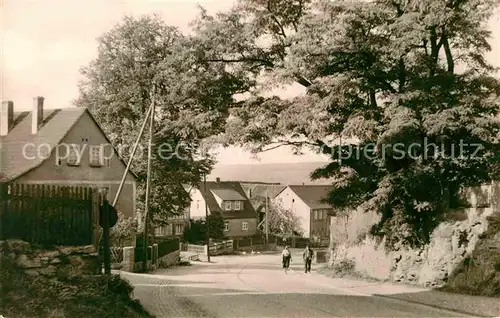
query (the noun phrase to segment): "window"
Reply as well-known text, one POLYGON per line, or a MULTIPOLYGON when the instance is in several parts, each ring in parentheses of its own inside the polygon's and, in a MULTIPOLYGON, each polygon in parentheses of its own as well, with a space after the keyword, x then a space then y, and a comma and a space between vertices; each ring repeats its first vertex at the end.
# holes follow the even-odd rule
POLYGON ((243 231, 247 231, 248 229, 248 222, 242 222, 242 229, 243 231))
POLYGON ((160 227, 155 229, 155 235, 160 237, 163 236, 168 236, 172 235, 172 225, 168 225, 166 226, 160 227))
POLYGON ((184 229, 184 225, 182 224, 177 224, 175 229, 176 233, 175 233, 176 235, 183 234, 184 229))
POLYGON ((227 232, 229 231, 229 223, 227 222, 225 222, 225 226, 224 231, 227 232))
POLYGON ((200 202, 198 199, 196 202, 196 209, 199 210, 200 210, 200 202))
POLYGON ((80 163, 80 154, 79 149, 80 149, 79 145, 75 144, 69 144, 67 149, 69 153, 67 155, 67 165, 74 166, 78 166, 80 163))
POLYGON ((225 210, 231 210, 231 202, 230 201, 226 201, 225 204, 225 210))
POLYGON ((317 220, 318 218, 318 211, 316 210, 314 210, 314 220, 317 220))
POLYGON ((91 166, 98 167, 103 166, 104 162, 103 157, 103 147, 100 145, 91 145, 89 148, 89 161, 91 166))
POLYGON ((239 201, 234 202, 235 206, 234 207, 235 210, 241 210, 241 202, 239 201))

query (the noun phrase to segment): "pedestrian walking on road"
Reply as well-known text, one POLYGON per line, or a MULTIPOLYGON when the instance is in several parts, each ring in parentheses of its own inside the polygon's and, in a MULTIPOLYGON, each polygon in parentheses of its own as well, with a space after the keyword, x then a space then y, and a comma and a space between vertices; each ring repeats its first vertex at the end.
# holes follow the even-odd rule
POLYGON ((314 253, 312 249, 311 250, 309 246, 306 246, 306 248, 303 254, 303 258, 305 265, 305 273, 310 273, 312 260, 314 257, 314 253))
POLYGON ((285 246, 284 250, 282 252, 282 260, 283 268, 286 270, 288 270, 291 260, 291 254, 288 248, 288 246, 285 246))

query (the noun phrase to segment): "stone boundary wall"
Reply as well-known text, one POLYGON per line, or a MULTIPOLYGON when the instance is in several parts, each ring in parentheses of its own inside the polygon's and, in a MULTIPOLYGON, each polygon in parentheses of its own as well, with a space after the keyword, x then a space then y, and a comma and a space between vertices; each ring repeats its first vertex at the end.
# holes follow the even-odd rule
POLYGON ((100 273, 100 264, 98 254, 96 249, 93 245, 83 246, 59 246, 51 248, 40 248, 27 242, 20 240, 7 240, 5 241, 0 241, 0 261, 5 257, 14 263, 19 269, 23 270, 26 274, 36 276, 41 275, 49 277, 71 277, 85 275, 96 275, 100 273))
POLYGON ((364 276, 383 280, 408 283, 426 287, 438 287, 444 285, 457 267, 468 257, 473 253, 484 234, 488 229, 488 217, 500 210, 500 181, 467 190, 467 195, 472 207, 461 211, 456 211, 448 216, 448 220, 442 223, 432 232, 430 244, 418 249, 401 248, 396 251, 386 251, 384 247, 384 241, 372 237, 368 234, 372 225, 379 221, 380 216, 374 213, 359 210, 351 212, 348 217, 342 216, 331 218, 331 237, 329 266, 333 267, 347 261, 354 264, 356 272, 364 276))

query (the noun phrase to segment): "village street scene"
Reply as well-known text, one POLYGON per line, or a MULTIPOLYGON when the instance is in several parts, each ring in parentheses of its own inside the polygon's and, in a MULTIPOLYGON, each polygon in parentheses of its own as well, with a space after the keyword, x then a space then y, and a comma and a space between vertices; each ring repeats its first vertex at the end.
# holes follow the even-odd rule
POLYGON ((0 318, 45 317, 500 317, 500 6, 498 0, 220 0, 216 1, 132 0, 90 1, 58 0, 3 0, 1 4, 0 213, 0 318))

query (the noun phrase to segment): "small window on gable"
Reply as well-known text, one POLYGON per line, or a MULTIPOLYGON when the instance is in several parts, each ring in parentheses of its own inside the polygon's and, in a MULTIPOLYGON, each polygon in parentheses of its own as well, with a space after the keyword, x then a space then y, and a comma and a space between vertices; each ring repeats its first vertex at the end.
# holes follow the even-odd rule
POLYGON ((230 201, 226 201, 225 204, 225 210, 229 210, 227 211, 231 210, 231 202, 230 201))
POLYGON ((224 230, 225 232, 229 231, 229 223, 227 222, 225 222, 225 226, 224 230))
POLYGON ((91 145, 89 148, 89 159, 90 165, 95 167, 99 167, 103 166, 104 162, 103 157, 103 147, 100 145, 91 145))
POLYGON ((81 153, 80 152, 80 146, 77 144, 69 144, 67 148, 68 153, 67 156, 67 165, 72 166, 79 166, 81 158, 80 157, 81 153))
POLYGON ((248 222, 242 222, 242 229, 243 231, 247 231, 248 229, 248 222))
POLYGON ((240 201, 236 201, 235 203, 234 201, 234 210, 241 210, 241 203, 240 201))

